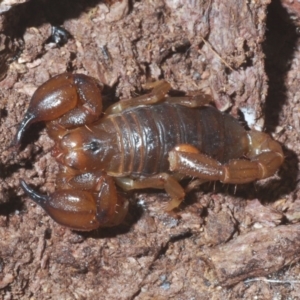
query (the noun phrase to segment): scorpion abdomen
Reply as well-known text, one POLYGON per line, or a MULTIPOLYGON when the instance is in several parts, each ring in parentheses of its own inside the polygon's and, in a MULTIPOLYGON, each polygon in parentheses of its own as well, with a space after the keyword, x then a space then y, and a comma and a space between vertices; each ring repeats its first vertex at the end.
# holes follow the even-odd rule
POLYGON ((246 131, 240 126, 236 120, 229 116, 221 113, 216 109, 212 107, 189 108, 182 105, 174 105, 167 103, 150 106, 142 106, 128 109, 118 114, 112 115, 102 120, 100 127, 110 128, 110 133, 118 136, 118 146, 120 155, 115 156, 116 162, 111 164, 119 168, 116 170, 110 170, 115 174, 135 176, 148 176, 169 170, 168 154, 176 145, 183 144, 189 144, 194 146, 203 153, 207 154, 221 162, 226 162, 229 158, 237 158, 242 156, 246 150, 246 131), (233 143, 237 147, 232 147, 233 143))

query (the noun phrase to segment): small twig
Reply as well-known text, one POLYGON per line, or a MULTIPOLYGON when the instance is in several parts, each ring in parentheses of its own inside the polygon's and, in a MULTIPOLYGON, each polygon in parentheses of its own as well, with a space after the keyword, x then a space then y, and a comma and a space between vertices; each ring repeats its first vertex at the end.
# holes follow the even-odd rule
POLYGON ((277 283, 284 284, 288 283, 289 284, 295 284, 300 283, 300 280, 283 280, 269 279, 262 277, 258 277, 260 278, 253 278, 245 280, 244 283, 246 283, 258 281, 263 281, 269 283, 277 283))
POLYGON ((234 69, 218 54, 214 49, 211 44, 202 37, 200 37, 202 40, 211 50, 226 66, 232 71, 234 71, 234 69))

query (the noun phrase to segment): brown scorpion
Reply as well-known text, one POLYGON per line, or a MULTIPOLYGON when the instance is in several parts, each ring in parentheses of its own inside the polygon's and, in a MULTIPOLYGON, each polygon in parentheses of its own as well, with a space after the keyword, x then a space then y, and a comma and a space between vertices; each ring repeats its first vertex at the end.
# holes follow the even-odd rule
POLYGON ((57 177, 57 190, 49 195, 43 195, 38 193, 21 180, 21 186, 30 198, 42 207, 57 223, 78 230, 92 230, 99 227, 113 226, 121 223, 127 213, 128 205, 126 198, 119 193, 116 186, 126 190, 153 188, 164 189, 171 198, 168 208, 170 210, 179 206, 185 196, 185 191, 179 182, 185 177, 196 178, 201 182, 208 181, 220 181, 224 183, 241 184, 273 176, 283 162, 284 158, 281 146, 268 135, 254 130, 246 131, 235 118, 208 105, 210 99, 207 95, 197 96, 170 97, 166 96, 170 89, 170 84, 164 80, 151 83, 147 87, 153 89, 150 93, 111 105, 104 113, 102 109, 102 88, 95 79, 84 75, 64 73, 49 80, 39 87, 34 94, 24 118, 20 124, 11 146, 18 148, 25 130, 33 123, 46 120, 48 134, 56 143, 51 153, 61 165, 61 171, 57 177))

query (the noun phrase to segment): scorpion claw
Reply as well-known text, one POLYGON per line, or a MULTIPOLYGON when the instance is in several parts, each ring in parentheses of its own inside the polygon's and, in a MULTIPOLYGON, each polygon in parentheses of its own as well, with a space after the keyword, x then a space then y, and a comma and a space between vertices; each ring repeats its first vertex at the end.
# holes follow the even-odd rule
POLYGON ((21 178, 20 184, 25 193, 36 203, 43 208, 48 215, 58 223, 76 230, 80 230, 87 231, 95 229, 99 227, 99 223, 96 219, 96 207, 93 195, 85 191, 71 190, 61 190, 48 195, 41 195, 27 185, 28 184, 21 178))
POLYGON ((127 212, 128 203, 118 196, 114 186, 110 186, 112 183, 112 179, 108 178, 109 183, 103 185, 103 189, 99 193, 98 197, 91 192, 75 189, 62 189, 48 195, 43 195, 38 193, 27 185, 27 184, 22 178, 20 181, 20 185, 27 195, 36 203, 43 208, 48 215, 58 223, 75 230, 88 231, 98 228, 99 226, 106 227, 117 225, 122 222, 127 212), (114 192, 115 203, 111 198, 111 194, 108 192, 114 192))
POLYGON ((35 202, 39 205, 43 207, 44 206, 43 204, 49 200, 49 197, 46 195, 38 194, 36 191, 29 187, 29 185, 24 181, 26 180, 20 179, 20 185, 23 190, 27 195, 28 196, 35 202))
POLYGON ((20 144, 21 144, 21 140, 23 137, 24 133, 31 124, 35 121, 35 117, 34 115, 30 113, 26 113, 25 117, 24 118, 20 124, 16 134, 14 138, 8 148, 19 148, 20 144))

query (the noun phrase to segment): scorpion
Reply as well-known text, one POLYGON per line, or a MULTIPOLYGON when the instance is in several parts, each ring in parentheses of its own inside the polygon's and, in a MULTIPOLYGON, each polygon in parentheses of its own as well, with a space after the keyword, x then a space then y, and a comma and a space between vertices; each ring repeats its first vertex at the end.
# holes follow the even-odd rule
POLYGON ((56 189, 54 193, 47 195, 39 193, 33 189, 21 178, 20 184, 25 193, 46 211, 57 223, 75 230, 89 231, 101 227, 115 226, 121 223, 125 217, 128 209, 128 200, 117 188, 127 191, 150 188, 163 189, 171 198, 166 209, 171 210, 179 206, 185 196, 186 191, 180 183, 182 179, 189 178, 198 184, 207 181, 217 181, 230 184, 241 184, 273 176, 284 161, 284 157, 281 145, 265 133, 254 130, 245 130, 238 120, 228 114, 222 113, 210 104, 211 98, 206 94, 201 95, 173 97, 167 96, 172 86, 165 80, 148 83, 145 87, 151 91, 147 94, 112 104, 103 112, 102 90, 103 86, 93 78, 82 74, 63 73, 48 80, 37 89, 31 99, 29 106, 10 146, 19 149, 24 133, 32 123, 42 121, 46 122, 47 131, 51 139, 56 141, 51 153, 61 165, 56 181, 56 189))

